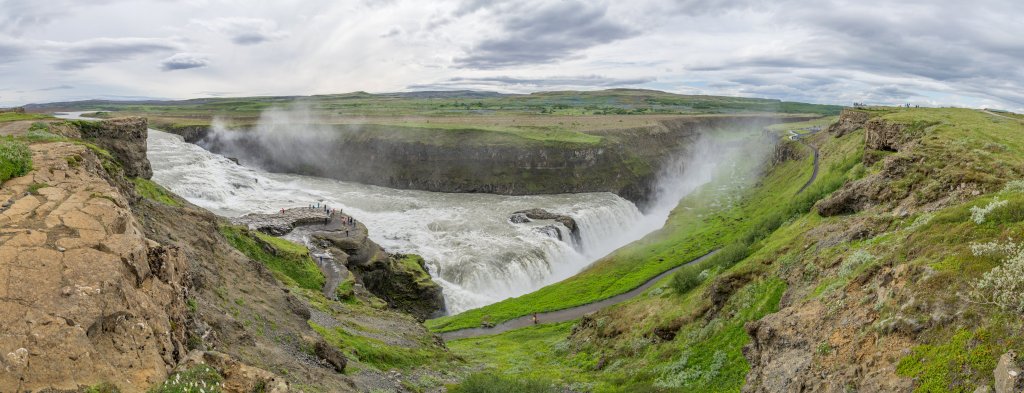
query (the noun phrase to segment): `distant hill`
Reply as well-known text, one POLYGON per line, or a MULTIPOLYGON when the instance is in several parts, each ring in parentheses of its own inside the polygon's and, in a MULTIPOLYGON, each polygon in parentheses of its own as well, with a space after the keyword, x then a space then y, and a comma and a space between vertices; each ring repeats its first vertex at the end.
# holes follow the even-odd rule
POLYGON ((33 104, 25 105, 26 111, 37 112, 80 110, 92 110, 157 113, 170 116, 164 108, 175 108, 174 112, 186 110, 193 111, 192 115, 207 113, 238 115, 248 112, 255 113, 269 107, 301 102, 323 110, 344 109, 344 114, 380 114, 373 108, 386 101, 388 111, 400 106, 404 111, 390 113, 394 115, 433 115, 442 107, 445 115, 458 114, 458 108, 478 114, 483 110, 487 111, 574 115, 704 114, 758 112, 801 113, 828 115, 838 114, 842 106, 781 101, 775 99, 677 94, 654 90, 636 89, 610 89, 594 91, 549 91, 526 94, 508 94, 486 91, 461 90, 453 91, 423 91, 380 93, 355 92, 329 95, 202 98, 183 100, 90 100, 33 104))

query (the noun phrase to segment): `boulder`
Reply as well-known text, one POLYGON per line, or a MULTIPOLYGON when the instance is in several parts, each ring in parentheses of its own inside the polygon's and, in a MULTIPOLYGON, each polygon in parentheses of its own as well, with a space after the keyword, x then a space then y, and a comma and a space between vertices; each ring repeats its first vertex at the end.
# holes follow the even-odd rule
POLYGON ((888 122, 881 119, 872 119, 866 123, 865 132, 865 144, 866 148, 871 149, 889 151, 899 151, 907 138, 904 125, 900 123, 888 122))
POLYGON ((1015 393, 1024 391, 1024 376, 1022 376, 1022 369, 1016 358, 1016 352, 1010 351, 1000 356, 994 373, 995 381, 995 393, 1015 393))
POLYGON ((388 302, 390 306, 409 313, 422 320, 437 316, 444 311, 444 300, 441 287, 433 281, 426 269, 424 260, 420 256, 411 254, 405 255, 400 254, 388 256, 384 259, 376 259, 371 263, 359 266, 350 266, 353 272, 357 272, 365 288, 375 295, 388 302))
POLYGON ((231 219, 232 224, 248 227, 273 236, 282 236, 289 233, 297 226, 315 224, 321 224, 330 216, 323 209, 297 208, 286 209, 282 212, 268 213, 252 213, 231 219))
MULTIPOLYGON (((552 220, 557 222, 566 227, 577 244, 580 242, 580 235, 579 228, 575 220, 571 217, 567 215, 553 213, 544 209, 534 208, 533 209, 523 210, 515 212, 510 216, 510 221, 514 222, 521 217, 533 220, 552 220)), ((565 240, 559 236, 557 237, 561 240, 565 240)))
POLYGON ((527 217, 524 213, 514 213, 509 218, 510 222, 518 224, 531 222, 531 219, 527 217))
POLYGON ((348 360, 340 350, 329 344, 323 341, 318 341, 315 345, 314 350, 315 354, 321 359, 325 361, 333 367, 338 373, 344 373, 348 360))
POLYGON ((326 230, 316 231, 311 234, 316 242, 334 255, 344 256, 345 268, 356 277, 356 282, 360 283, 372 294, 386 301, 391 307, 407 312, 420 319, 426 319, 440 314, 445 308, 441 287, 433 281, 426 269, 424 260, 419 255, 392 255, 368 238, 366 227, 357 221, 354 228, 339 230, 326 230))

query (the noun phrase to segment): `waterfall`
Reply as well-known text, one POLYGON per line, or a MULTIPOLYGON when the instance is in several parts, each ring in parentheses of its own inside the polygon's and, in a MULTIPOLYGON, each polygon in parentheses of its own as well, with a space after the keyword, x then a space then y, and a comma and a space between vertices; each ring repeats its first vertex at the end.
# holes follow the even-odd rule
POLYGON ((605 255, 661 227, 679 199, 712 179, 735 156, 715 150, 718 159, 709 159, 714 142, 702 142, 681 153, 662 175, 655 203, 647 214, 641 213, 634 204, 611 193, 594 193, 518 196, 482 194, 459 194, 393 189, 314 177, 267 172, 242 166, 226 158, 185 142, 176 135, 150 130, 148 155, 154 169, 153 180, 198 205, 223 216, 237 216, 252 212, 267 212, 319 202, 339 207, 366 225, 373 240, 391 252, 420 254, 426 260, 428 271, 442 287, 449 312, 455 313, 531 292, 550 284, 570 277, 605 255), (543 220, 519 224, 508 221, 512 212, 538 207, 572 217, 577 223, 579 238, 575 239, 563 225, 543 220), (553 225, 562 240, 539 227, 553 225))

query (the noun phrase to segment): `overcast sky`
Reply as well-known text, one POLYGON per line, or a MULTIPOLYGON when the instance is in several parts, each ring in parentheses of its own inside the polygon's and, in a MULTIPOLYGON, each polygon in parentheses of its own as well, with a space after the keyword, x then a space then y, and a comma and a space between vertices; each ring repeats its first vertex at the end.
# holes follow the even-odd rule
POLYGON ((917 1, 651 0, 605 1, 582 0, 444 1, 398 0, 363 1, 69 0, 0 0, 0 105, 96 98, 118 99, 264 95, 302 95, 361 91, 375 92, 468 89, 514 92, 563 89, 648 88, 687 94, 737 95, 822 103, 904 103, 1001 108, 1024 112, 1024 1, 917 1))

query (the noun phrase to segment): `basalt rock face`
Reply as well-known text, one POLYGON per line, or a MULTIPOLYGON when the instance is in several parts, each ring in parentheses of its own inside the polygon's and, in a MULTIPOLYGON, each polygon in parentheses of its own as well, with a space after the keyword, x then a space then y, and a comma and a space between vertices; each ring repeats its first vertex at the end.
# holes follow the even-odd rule
POLYGON ((107 150, 124 166, 125 175, 131 177, 140 177, 148 179, 152 176, 152 169, 146 156, 147 148, 147 119, 139 117, 129 117, 92 122, 84 122, 79 125, 82 138, 95 143, 107 150))
POLYGON ((838 138, 863 127, 866 122, 871 118, 871 114, 862 110, 850 109, 844 109, 841 113, 839 119, 828 127, 827 131, 838 138))
POLYGON ((271 391, 286 391, 290 383, 315 384, 327 391, 354 391, 353 381, 332 366, 302 352, 301 347, 310 347, 319 339, 298 309, 309 309, 307 302, 294 296, 262 265, 235 251, 218 232, 219 218, 182 200, 183 207, 168 206, 139 197, 125 177, 130 161, 111 165, 111 160, 78 143, 58 142, 32 144, 34 170, 25 176, 12 179, 0 186, 0 251, 0 321, 0 376, 0 391, 36 392, 79 391, 100 384, 112 384, 123 393, 144 392, 190 365, 186 353, 217 350, 221 355, 200 357, 217 368, 231 384, 247 391, 260 386, 271 391), (31 186, 47 185, 29 193, 31 186), (286 373, 286 378, 266 370, 286 373))
MULTIPOLYGON (((864 130, 865 152, 862 160, 865 167, 875 166, 880 170, 861 179, 849 182, 826 198, 817 203, 816 209, 823 217, 855 213, 877 204, 887 204, 896 211, 907 212, 915 210, 924 205, 938 203, 935 207, 940 206, 945 201, 957 200, 966 195, 978 193, 980 185, 963 183, 956 179, 930 175, 929 172, 940 172, 929 166, 928 152, 918 151, 919 142, 928 124, 907 124, 879 118, 872 118, 861 122, 863 113, 859 111, 844 112, 837 124, 860 122, 864 130), (927 193, 915 192, 907 188, 892 186, 904 178, 921 174, 937 184, 921 188, 932 188, 932 192, 927 193), (848 113, 853 114, 855 119, 843 122, 848 113)), ((923 182, 915 182, 916 187, 923 182)))
MULTIPOLYGON (((759 127, 782 121, 778 116, 744 116, 738 117, 706 116, 664 120, 653 126, 588 132, 606 139, 599 143, 542 142, 505 135, 494 141, 496 133, 472 130, 425 131, 421 129, 389 129, 378 127, 371 133, 360 126, 334 125, 335 132, 321 133, 316 132, 288 134, 286 138, 247 130, 213 131, 187 127, 172 127, 166 129, 217 153, 239 158, 242 163, 273 171, 324 177, 396 188, 446 192, 477 192, 516 195, 592 192, 613 192, 642 206, 653 196, 659 171, 675 155, 685 153, 704 130, 727 127, 759 127), (425 136, 408 138, 408 132, 430 132, 425 136)), ((810 119, 789 117, 789 121, 810 119)))

